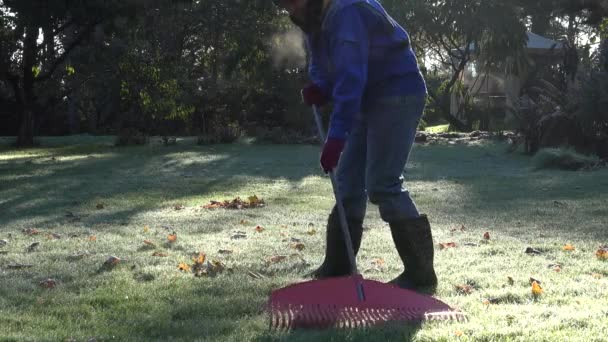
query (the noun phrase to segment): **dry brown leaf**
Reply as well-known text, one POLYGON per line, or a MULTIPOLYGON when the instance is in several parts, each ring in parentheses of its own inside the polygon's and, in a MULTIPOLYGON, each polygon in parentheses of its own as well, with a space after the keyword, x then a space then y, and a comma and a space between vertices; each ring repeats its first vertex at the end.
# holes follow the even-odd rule
POLYGON ((265 229, 262 227, 258 225, 257 227, 256 225, 255 231, 258 233, 262 233, 265 229))
POLYGON ((118 265, 121 261, 121 259, 117 257, 113 256, 110 256, 104 263, 104 265, 109 266, 114 266, 118 265))
POLYGON ((36 250, 40 245, 40 242, 34 242, 28 246, 27 250, 28 252, 32 252, 36 250))
POLYGON ((181 262, 180 264, 179 262, 178 268, 180 271, 189 272, 191 268, 190 267, 189 265, 183 262, 181 262))
POLYGON ((174 206, 174 210, 179 211, 185 209, 185 206, 182 204, 177 204, 174 206))
POLYGON ((90 235, 92 236, 89 236, 89 241, 96 241, 97 239, 98 238, 94 235, 90 235))
POLYGON ((192 258, 193 262, 196 264, 202 265, 206 260, 206 254, 202 252, 200 252, 192 258))
POLYGON ((527 247, 525 251, 526 255, 527 254, 539 255, 543 253, 542 252, 538 250, 531 247, 527 247))
POLYGON ((250 221, 244 220, 244 219, 240 221, 240 224, 243 225, 249 225, 250 223, 250 221))
POLYGON ((460 337, 464 335, 464 332, 461 330, 456 330, 454 334, 458 337, 460 337))
POLYGON ((46 235, 47 239, 52 240, 61 239, 61 235, 56 233, 50 233, 46 235))
POLYGON ((457 247, 456 243, 452 242, 447 242, 449 243, 439 243, 440 250, 446 249, 449 248, 453 248, 457 247))
POLYGON ((604 248, 600 248, 596 253, 597 258, 600 260, 604 261, 608 260, 608 247, 602 247, 604 248))
POLYGON ((155 247, 155 244, 150 240, 147 239, 143 241, 144 244, 148 246, 155 247))
POLYGON ((552 264, 548 265, 548 267, 549 268, 555 271, 556 272, 561 272, 562 268, 563 267, 559 264, 552 264))
POLYGON ((461 294, 468 295, 472 293, 474 289, 471 285, 465 284, 461 285, 456 285, 455 287, 457 292, 461 294))
POLYGON ((490 234, 489 232, 485 232, 483 236, 483 239, 486 240, 490 240, 490 234))
POLYGON ((544 291, 538 282, 534 281, 532 284, 532 288, 531 289, 532 295, 536 297, 540 296, 543 292, 544 291))
POLYGON ((168 255, 169 254, 162 252, 157 252, 159 251, 152 253, 152 256, 157 257, 167 257, 168 255))
POLYGON ((570 244, 566 244, 563 248, 564 251, 574 251, 575 249, 575 247, 574 246, 570 244))
POLYGON ((302 243, 293 243, 291 246, 292 248, 297 250, 299 251, 303 251, 305 249, 305 245, 302 243))
POLYGON ((173 233, 168 235, 167 238, 167 239, 169 243, 173 243, 176 242, 177 238, 177 235, 174 231, 173 233))
POLYGON ((381 258, 377 258, 372 260, 371 264, 379 267, 383 267, 385 264, 385 260, 381 258))
POLYGON ((29 236, 33 235, 37 235, 41 233, 36 229, 34 228, 25 228, 27 229, 22 229, 22 231, 25 235, 29 235, 29 236))
POLYGON ((49 279, 44 280, 39 283, 39 286, 43 288, 50 289, 55 288, 57 285, 57 281, 53 279, 49 278, 49 279))
POLYGON ((255 196, 251 196, 253 197, 249 197, 247 201, 242 200, 238 197, 231 201, 226 200, 222 202, 218 201, 212 201, 208 204, 203 206, 204 209, 216 209, 220 208, 229 209, 245 209, 262 207, 265 205, 263 200, 255 196))
POLYGON ((275 264, 283 261, 287 259, 287 256, 281 255, 276 255, 278 256, 273 256, 268 258, 267 261, 270 264, 275 264))

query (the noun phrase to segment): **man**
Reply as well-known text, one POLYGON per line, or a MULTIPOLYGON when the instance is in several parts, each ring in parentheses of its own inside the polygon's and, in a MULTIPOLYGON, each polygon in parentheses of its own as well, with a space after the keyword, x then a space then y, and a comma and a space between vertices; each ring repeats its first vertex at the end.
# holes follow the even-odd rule
MULTIPOLYGON (((430 225, 426 216, 420 215, 407 190, 403 188, 403 172, 414 141, 417 126, 424 110, 426 98, 426 87, 411 46, 408 33, 393 20, 377 0, 274 0, 276 4, 287 10, 293 22, 305 32, 310 53, 309 72, 312 82, 301 91, 305 104, 321 106, 333 100, 329 131, 320 160, 325 173, 336 169, 340 193, 343 198, 355 255, 360 247, 368 196, 371 202, 378 205, 382 219, 389 223, 394 242, 405 267, 405 271, 391 282, 399 287, 433 292, 438 284, 433 265, 434 251, 430 225)), ((325 262, 311 275, 317 279, 349 275, 350 267, 337 213, 335 206, 328 219, 325 262)))

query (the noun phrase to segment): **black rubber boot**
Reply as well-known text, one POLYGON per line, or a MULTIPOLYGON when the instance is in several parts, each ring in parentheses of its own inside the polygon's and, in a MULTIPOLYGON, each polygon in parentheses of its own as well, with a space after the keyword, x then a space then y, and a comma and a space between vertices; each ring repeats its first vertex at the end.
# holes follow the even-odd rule
MULTIPOLYGON (((326 235, 326 251, 324 261, 320 267, 307 276, 317 279, 346 276, 351 274, 351 267, 340 223, 337 207, 334 207, 328 219, 326 235)), ((361 242, 363 229, 362 224, 364 220, 352 219, 347 219, 355 256, 356 256, 359 250, 361 242)))
POLYGON ((434 268, 434 247, 431 229, 427 216, 423 215, 418 218, 405 220, 398 222, 389 223, 393 239, 399 254, 404 264, 405 270, 400 276, 390 282, 402 288, 411 289, 423 292, 435 293, 438 281, 434 268))

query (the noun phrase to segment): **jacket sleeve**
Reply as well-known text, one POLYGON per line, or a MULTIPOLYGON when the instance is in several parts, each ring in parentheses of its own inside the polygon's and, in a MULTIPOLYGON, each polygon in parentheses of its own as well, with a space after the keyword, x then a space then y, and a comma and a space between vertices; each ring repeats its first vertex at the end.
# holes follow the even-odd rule
POLYGON ((311 81, 316 85, 320 87, 327 96, 330 97, 332 92, 332 88, 327 68, 327 57, 323 57, 322 50, 313 46, 315 37, 308 35, 305 40, 307 45, 308 51, 311 51, 310 56, 308 71, 311 81))
POLYGON ((355 115, 361 111, 362 96, 367 83, 368 61, 370 44, 368 30, 364 16, 359 6, 350 6, 346 7, 333 15, 327 22, 329 37, 329 61, 333 68, 333 77, 334 81, 332 93, 334 108, 330 121, 329 137, 334 138, 345 139, 350 132, 355 115))

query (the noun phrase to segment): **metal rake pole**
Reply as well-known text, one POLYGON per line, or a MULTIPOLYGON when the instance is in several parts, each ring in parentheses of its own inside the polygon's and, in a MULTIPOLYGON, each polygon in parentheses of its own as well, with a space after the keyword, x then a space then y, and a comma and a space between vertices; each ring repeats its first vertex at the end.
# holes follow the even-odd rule
MULTIPOLYGON (((335 170, 331 170, 329 173, 335 198, 342 231, 345 241, 347 252, 351 267, 351 271, 354 276, 359 274, 356 262, 356 259, 347 220, 343 203, 339 190, 335 170)), ((316 105, 313 105, 313 112, 321 145, 325 143, 326 138, 322 120, 316 105)), ((357 289, 358 295, 361 302, 365 297, 363 291, 362 284, 358 282, 357 289)))

